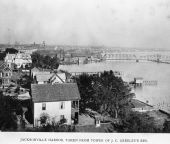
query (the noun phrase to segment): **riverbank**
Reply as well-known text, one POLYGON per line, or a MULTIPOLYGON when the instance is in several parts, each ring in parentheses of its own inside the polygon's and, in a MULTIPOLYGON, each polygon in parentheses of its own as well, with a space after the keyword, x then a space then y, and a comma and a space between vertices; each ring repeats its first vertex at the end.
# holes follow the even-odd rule
MULTIPOLYGON (((136 77, 141 77, 145 80, 150 81, 155 80, 153 81, 157 81, 157 85, 146 85, 142 87, 134 89, 134 93, 136 94, 136 98, 144 102, 149 101, 149 104, 153 105, 157 107, 163 103, 168 107, 166 107, 166 111, 170 113, 170 88, 169 90, 170 85, 170 81, 169 77, 170 73, 170 69, 168 64, 160 63, 147 62, 123 61, 104 61, 100 63, 93 63, 82 65, 84 64, 78 65, 71 65, 67 66, 67 65, 62 66, 64 65, 59 66, 59 69, 61 69, 65 70, 69 72, 89 72, 108 71, 112 70, 115 71, 119 71, 123 73, 122 79, 127 82, 133 81, 135 76, 136 77)), ((162 109, 161 106, 160 109, 162 109)))

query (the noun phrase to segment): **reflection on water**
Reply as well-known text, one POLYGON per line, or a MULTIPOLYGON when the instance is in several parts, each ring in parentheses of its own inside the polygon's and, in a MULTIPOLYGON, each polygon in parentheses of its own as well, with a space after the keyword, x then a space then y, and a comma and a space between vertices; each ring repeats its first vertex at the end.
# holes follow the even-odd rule
POLYGON ((132 61, 104 61, 106 62, 98 63, 92 63, 84 65, 77 65, 61 66, 58 68, 72 72, 94 72, 108 70, 119 71, 123 72, 123 77, 122 75, 123 80, 130 82, 130 81, 134 80, 134 77, 142 77, 144 81, 157 81, 157 85, 143 85, 143 87, 139 87, 135 89, 136 98, 145 102, 148 101, 149 103, 150 104, 166 110, 169 109, 169 113, 170 111, 170 65, 166 64, 147 62, 141 62, 137 63, 132 61))

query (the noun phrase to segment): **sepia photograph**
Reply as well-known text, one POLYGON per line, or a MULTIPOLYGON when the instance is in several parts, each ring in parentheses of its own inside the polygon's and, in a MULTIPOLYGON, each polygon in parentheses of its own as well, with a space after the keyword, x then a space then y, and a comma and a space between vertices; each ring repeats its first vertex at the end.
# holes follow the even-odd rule
POLYGON ((0 0, 0 138, 4 144, 16 141, 16 143, 39 143, 43 142, 52 143, 125 143, 152 143, 152 141, 165 143, 170 133, 170 0, 0 0), (153 136, 153 140, 147 140, 153 136))

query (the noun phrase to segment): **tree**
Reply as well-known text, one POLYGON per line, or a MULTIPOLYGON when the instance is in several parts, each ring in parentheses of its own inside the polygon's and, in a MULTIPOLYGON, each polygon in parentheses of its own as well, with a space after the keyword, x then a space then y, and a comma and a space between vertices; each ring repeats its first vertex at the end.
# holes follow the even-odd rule
POLYGON ((168 120, 167 119, 164 123, 163 128, 163 132, 165 133, 169 133, 170 131, 170 121, 168 120))
POLYGON ((49 120, 50 117, 49 116, 47 113, 42 113, 40 117, 40 121, 42 125, 46 125, 48 120, 49 120))
POLYGON ((31 55, 32 61, 32 67, 42 67, 43 65, 43 56, 36 52, 31 55))
POLYGON ((93 97, 92 97, 94 93, 94 90, 92 86, 92 77, 86 74, 83 74, 78 77, 73 78, 76 80, 79 90, 81 98, 80 103, 80 113, 84 113, 86 109, 87 108, 92 106, 89 105, 91 105, 93 97))
POLYGON ((52 59, 50 56, 47 55, 45 56, 38 54, 40 53, 34 52, 36 53, 33 53, 31 57, 32 57, 32 67, 49 68, 47 69, 57 69, 59 65, 59 59, 56 54, 52 59))
POLYGON ((65 125, 61 124, 63 125, 57 124, 58 125, 54 124, 49 124, 49 123, 46 125, 44 125, 40 127, 33 129, 32 128, 33 133, 34 131, 37 132, 75 132, 76 131, 75 126, 69 125, 65 125))
POLYGON ((51 69, 57 69, 59 65, 59 59, 57 55, 55 55, 51 60, 51 69))
MULTIPOLYGON (((145 113, 133 112, 131 112, 128 117, 127 117, 122 121, 120 122, 122 123, 117 123, 113 124, 114 130, 116 130, 118 132, 122 132, 139 133, 146 133, 161 132, 161 130, 156 127, 154 120, 154 118, 149 116, 145 113)), ((112 131, 111 129, 110 132, 112 131)))
POLYGON ((7 98, 3 96, 1 91, 0 94, 0 130, 5 131, 13 131, 17 129, 17 119, 16 114, 11 111, 9 103, 9 99, 5 99, 7 98))
POLYGON ((103 73, 98 77, 96 79, 94 83, 95 91, 96 91, 95 96, 96 101, 98 101, 98 104, 101 105, 101 112, 108 112, 110 115, 111 116, 115 118, 119 118, 123 117, 131 110, 131 106, 129 102, 133 97, 134 95, 135 94, 131 93, 131 90, 128 85, 126 85, 122 79, 114 75, 113 71, 107 72, 106 71, 103 73))
POLYGON ((43 59, 44 67, 46 68, 50 68, 51 62, 51 57, 47 55, 47 57, 46 55, 43 59))
POLYGON ((14 54, 19 53, 17 52, 19 51, 14 48, 6 48, 5 53, 8 54, 6 53, 14 54))
POLYGON ((22 76, 19 81, 20 85, 24 88, 29 89, 31 88, 32 79, 31 76, 29 76, 25 74, 25 75, 22 76))
POLYGON ((86 108, 90 108, 101 113, 108 113, 111 117, 116 118, 121 118, 126 116, 131 109, 131 106, 129 102, 132 98, 135 95, 130 92, 131 90, 128 85, 125 84, 122 79, 115 76, 114 75, 113 71, 106 72, 106 71, 100 75, 91 75, 91 76, 86 74, 80 75, 81 76, 75 78, 76 82, 77 82, 81 98, 80 103, 81 107, 80 108, 80 112, 84 112, 86 108))

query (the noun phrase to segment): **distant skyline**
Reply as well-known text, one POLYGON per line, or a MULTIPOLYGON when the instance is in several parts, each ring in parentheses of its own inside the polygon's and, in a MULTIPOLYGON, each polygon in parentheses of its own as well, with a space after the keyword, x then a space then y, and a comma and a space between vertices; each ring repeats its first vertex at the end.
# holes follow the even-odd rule
POLYGON ((170 0, 0 0, 0 43, 15 43, 15 41, 22 43, 42 43, 44 40, 47 44, 62 45, 81 45, 118 47, 141 48, 157 48, 170 49, 170 0))

